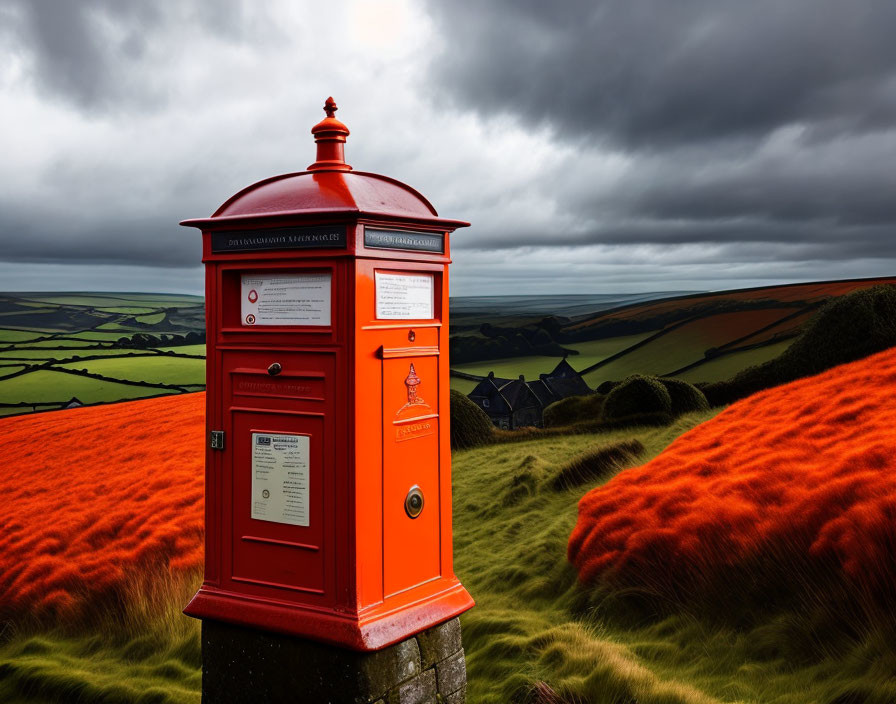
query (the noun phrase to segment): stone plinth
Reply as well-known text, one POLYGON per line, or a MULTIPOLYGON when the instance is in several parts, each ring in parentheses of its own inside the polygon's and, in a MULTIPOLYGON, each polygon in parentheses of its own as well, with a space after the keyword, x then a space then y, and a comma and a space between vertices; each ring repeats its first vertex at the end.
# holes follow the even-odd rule
POLYGON ((250 701, 268 704, 463 704, 465 700, 466 675, 459 620, 455 618, 382 650, 370 653, 360 653, 290 636, 258 631, 211 620, 204 620, 202 626, 202 704, 245 704, 250 701))

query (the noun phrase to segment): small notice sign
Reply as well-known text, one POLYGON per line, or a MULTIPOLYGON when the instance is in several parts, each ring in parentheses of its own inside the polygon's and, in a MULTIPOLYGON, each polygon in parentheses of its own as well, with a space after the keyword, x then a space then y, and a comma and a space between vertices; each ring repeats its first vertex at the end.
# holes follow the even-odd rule
POLYGON ((438 253, 444 253, 444 240, 441 234, 372 229, 365 227, 364 242, 365 246, 380 249, 397 249, 438 253))
POLYGON ((377 271, 375 275, 376 293, 376 319, 428 319, 434 317, 433 276, 429 274, 416 275, 394 274, 377 271))
POLYGON ((308 435, 252 433, 252 500, 251 519, 309 527, 309 450, 310 440, 308 435))
POLYGON ((302 325, 309 326, 329 326, 331 322, 331 273, 309 273, 305 274, 286 274, 270 276, 241 275, 241 318, 243 326, 269 325, 288 326, 302 325))
POLYGON ((346 244, 346 226, 314 226, 312 227, 284 228, 266 228, 261 230, 241 231, 225 231, 213 232, 211 244, 213 253, 288 249, 329 248, 344 248, 346 244))

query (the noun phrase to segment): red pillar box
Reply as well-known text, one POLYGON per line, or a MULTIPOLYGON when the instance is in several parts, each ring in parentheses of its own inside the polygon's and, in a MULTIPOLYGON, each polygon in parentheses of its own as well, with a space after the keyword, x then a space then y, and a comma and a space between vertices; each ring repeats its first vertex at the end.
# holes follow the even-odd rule
POLYGON ((413 188, 386 176, 354 171, 342 158, 348 129, 333 116, 336 106, 328 99, 325 119, 313 128, 318 158, 307 171, 268 178, 235 194, 209 218, 182 222, 201 229, 206 272, 207 362, 206 558, 204 583, 184 612, 188 615, 299 636, 362 651, 382 648, 465 612, 474 603, 453 573, 449 423, 448 298, 449 234, 469 223, 440 218, 431 204, 413 188))

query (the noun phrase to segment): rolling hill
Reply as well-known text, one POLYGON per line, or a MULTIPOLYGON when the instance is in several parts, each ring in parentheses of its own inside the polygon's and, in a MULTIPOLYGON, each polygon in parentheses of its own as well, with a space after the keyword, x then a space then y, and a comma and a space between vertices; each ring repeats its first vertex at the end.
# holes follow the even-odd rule
MULTIPOLYGON (((891 350, 748 398, 726 409, 684 415, 668 427, 538 437, 455 452, 453 460, 456 571, 478 602, 462 619, 469 677, 469 700, 482 704, 571 704, 575 703, 706 704, 745 702, 768 704, 883 704, 896 698, 896 626, 888 602, 894 586, 896 417, 888 398, 896 384, 896 350, 891 350), (576 482, 560 481, 591 457, 611 453, 621 446, 640 457, 576 482)), ((0 419, 0 450, 7 470, 0 478, 0 494, 8 498, 0 537, 0 618, 12 626, 0 646, 0 700, 13 703, 141 701, 198 703, 198 632, 195 622, 178 615, 200 576, 202 515, 203 393, 0 419)))
POLYGON ((554 369, 559 357, 526 351, 517 333, 534 338, 538 331, 547 332, 556 346, 568 350, 568 360, 593 389, 605 381, 617 381, 633 373, 674 376, 694 383, 724 381, 746 368, 779 356, 800 333, 812 316, 829 299, 880 284, 896 284, 894 277, 773 286, 720 292, 681 295, 657 300, 639 301, 599 311, 570 318, 548 316, 519 327, 503 322, 499 310, 493 314, 491 327, 482 327, 483 333, 461 331, 451 338, 468 354, 481 355, 474 360, 452 362, 452 370, 461 374, 452 377, 452 387, 467 392, 477 383, 469 375, 483 377, 493 370, 496 376, 513 379, 523 373, 529 380, 554 369), (514 346, 509 340, 517 341, 514 355, 500 354, 514 346))

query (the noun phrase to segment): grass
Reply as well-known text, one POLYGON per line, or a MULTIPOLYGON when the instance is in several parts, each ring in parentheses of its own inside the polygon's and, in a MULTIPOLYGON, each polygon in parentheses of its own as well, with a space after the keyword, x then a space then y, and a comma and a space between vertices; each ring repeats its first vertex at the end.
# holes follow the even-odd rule
POLYGON ((173 352, 176 354, 205 356, 206 350, 206 344, 201 344, 187 345, 156 348, 164 352, 173 352))
POLYGON ((39 336, 32 332, 0 328, 0 343, 10 343, 31 340, 39 336))
POLYGON ((174 576, 164 570, 155 572, 149 571, 133 575, 132 587, 120 602, 108 604, 91 614, 89 619, 62 620, 49 627, 33 622, 10 624, 0 645, 0 700, 6 704, 68 703, 73 702, 112 704, 199 704, 201 683, 201 651, 198 622, 182 615, 181 610, 198 587, 202 574, 197 570, 174 576))
POLYGON ((534 355, 525 357, 514 357, 451 365, 452 369, 466 373, 484 376, 493 371, 496 376, 514 379, 522 374, 529 380, 537 379, 540 373, 550 373, 563 358, 534 355))
POLYGON ((95 346, 97 341, 72 339, 73 335, 67 334, 63 336, 68 339, 58 340, 50 339, 30 343, 22 346, 31 347, 46 348, 49 350, 61 349, 65 350, 95 346))
POLYGON ((203 384, 205 380, 205 360, 153 355, 149 357, 119 357, 103 359, 82 360, 59 365, 63 368, 76 369, 85 369, 91 373, 113 378, 154 383, 164 383, 177 385, 192 384, 203 384))
POLYGON ((793 338, 754 349, 736 352, 715 358, 684 372, 677 374, 677 378, 693 383, 723 381, 731 378, 738 372, 750 366, 760 364, 777 357, 793 343, 794 339, 793 338))
POLYGON ((450 389, 459 391, 464 394, 468 395, 476 386, 478 382, 471 380, 451 376, 450 379, 450 389))
MULTIPOLYGON (((503 704, 515 700, 533 681, 548 680, 555 686, 578 682, 583 694, 608 685, 607 696, 592 701, 616 702, 611 693, 648 674, 635 652, 614 642, 593 625, 571 618, 577 599, 576 575, 566 561, 566 542, 575 522, 575 505, 583 489, 558 491, 549 488, 568 463, 597 448, 637 439, 645 448, 645 457, 654 456, 684 430, 711 416, 707 413, 682 417, 670 428, 625 430, 598 435, 562 436, 458 452, 453 456, 455 561, 456 572, 477 601, 477 607, 462 617, 469 678, 468 700, 484 704, 503 704)), ((703 701, 695 698, 669 701, 703 701)))
POLYGON ((101 357, 127 354, 132 352, 136 356, 156 356, 152 351, 124 350, 120 348, 91 349, 75 348, 48 347, 36 350, 30 349, 21 349, 0 351, 0 359, 24 359, 42 361, 53 359, 66 359, 76 356, 83 358, 101 357))
POLYGON ((162 312, 143 315, 139 315, 134 318, 134 321, 145 325, 153 325, 162 322, 167 317, 167 313, 162 312))
POLYGON ((155 314, 156 312, 154 308, 142 306, 141 307, 131 306, 122 306, 118 307, 99 307, 96 309, 103 312, 133 315, 144 315, 155 314))
POLYGON ((21 402, 34 403, 64 401, 76 395, 84 404, 114 401, 157 395, 166 391, 159 388, 134 386, 99 380, 48 370, 39 370, 0 382, 0 403, 17 403, 21 402))
POLYGON ((570 357, 569 361, 574 369, 581 370, 631 346, 654 334, 653 332, 634 335, 621 336, 605 339, 574 343, 562 344, 566 347, 579 351, 579 355, 570 357))
POLYGON ((719 314, 696 320, 672 331, 608 364, 585 375, 585 380, 593 389, 606 380, 619 381, 632 374, 663 375, 704 358, 704 353, 708 348, 721 346, 786 314, 791 313, 792 309, 769 309, 734 313, 719 314))
POLYGON ((91 331, 80 331, 72 334, 72 336, 81 339, 95 341, 117 342, 120 338, 125 337, 129 338, 132 336, 121 332, 109 331, 89 330, 91 331))
MULTIPOLYGON (((522 374, 529 380, 537 379, 540 373, 550 373, 562 358, 534 355, 525 357, 511 357, 452 365, 452 369, 466 373, 484 376, 493 370, 496 376, 513 379, 522 374)), ((579 350, 580 354, 568 357, 569 362, 575 369, 582 369, 624 349, 648 337, 653 333, 624 336, 563 345, 567 348, 579 350)), ((456 385, 452 378, 452 387, 462 391, 461 385, 456 385)), ((470 389, 475 386, 475 381, 470 389)))

